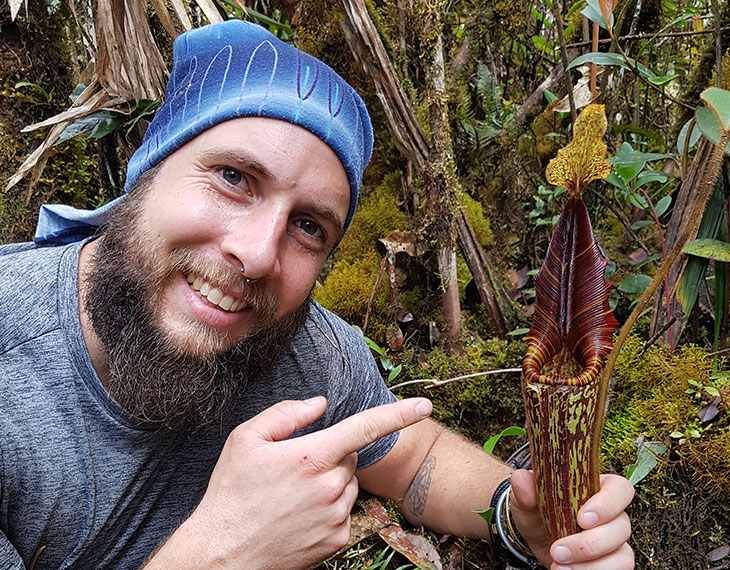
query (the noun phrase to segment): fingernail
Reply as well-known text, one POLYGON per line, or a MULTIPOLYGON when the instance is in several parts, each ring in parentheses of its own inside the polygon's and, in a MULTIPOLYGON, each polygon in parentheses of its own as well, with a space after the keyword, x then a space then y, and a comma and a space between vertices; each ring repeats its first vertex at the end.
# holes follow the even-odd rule
POLYGON ((563 566, 561 565, 557 567, 556 570, 573 570, 569 567, 567 566, 563 566))
MULTIPOLYGON (((571 550, 563 546, 559 546, 555 548, 555 553, 554 557, 557 562, 569 562, 571 559, 571 550)), ((570 570, 570 569, 563 567, 563 570, 570 570)))
POLYGON ((417 414, 424 418, 430 415, 432 410, 432 403, 428 400, 422 400, 416 405, 415 410, 417 414))
POLYGON ((587 512, 582 515, 582 524, 583 528, 590 528, 594 526, 598 521, 598 515, 594 512, 587 512))
POLYGON ((313 405, 321 403, 323 397, 321 396, 317 396, 304 400, 304 404, 305 403, 309 405, 313 405))

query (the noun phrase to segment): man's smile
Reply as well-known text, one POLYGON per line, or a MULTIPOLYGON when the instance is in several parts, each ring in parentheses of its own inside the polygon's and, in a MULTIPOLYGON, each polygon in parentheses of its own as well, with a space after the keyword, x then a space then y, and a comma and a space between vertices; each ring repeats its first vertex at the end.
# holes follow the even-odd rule
POLYGON ((225 293, 201 277, 193 273, 187 273, 186 279, 191 288, 197 292, 204 299, 209 303, 229 312, 237 312, 245 308, 247 305, 246 299, 237 299, 230 295, 225 293))

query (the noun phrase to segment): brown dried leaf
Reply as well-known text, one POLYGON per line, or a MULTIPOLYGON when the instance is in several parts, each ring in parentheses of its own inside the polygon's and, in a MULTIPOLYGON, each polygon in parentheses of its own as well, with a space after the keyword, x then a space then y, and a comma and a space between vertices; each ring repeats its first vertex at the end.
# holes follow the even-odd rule
POLYGON ((707 555, 708 561, 715 562, 720 560, 730 555, 730 545, 725 544, 711 551, 707 555))
POLYGON ((706 423, 712 421, 719 413, 719 404, 721 403, 721 399, 718 395, 711 403, 704 407, 697 413, 697 417, 701 420, 702 423, 706 423))
MULTIPOLYGON (((582 75, 578 80, 573 88, 573 96, 576 109, 581 109, 594 101, 600 94, 600 92, 592 93, 590 89, 590 63, 577 68, 581 71, 582 75)), ((570 112, 570 105, 567 93, 562 99, 551 102, 547 107, 547 111, 560 112, 570 112)), ((599 68, 598 75, 602 74, 604 68, 599 68)))
POLYGON ((378 240, 385 245, 388 250, 396 253, 403 252, 412 257, 423 255, 425 250, 421 243, 416 240, 410 231, 406 231, 394 230, 388 234, 385 238, 378 240))
POLYGON ((402 331, 399 326, 395 325, 388 326, 386 330, 386 340, 391 350, 396 351, 400 350, 403 346, 404 342, 404 336, 402 331))

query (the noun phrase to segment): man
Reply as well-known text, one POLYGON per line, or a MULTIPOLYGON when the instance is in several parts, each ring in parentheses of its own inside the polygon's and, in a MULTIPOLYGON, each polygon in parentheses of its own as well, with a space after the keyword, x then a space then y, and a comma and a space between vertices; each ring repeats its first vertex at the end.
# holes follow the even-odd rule
MULTIPOLYGON (((0 338, 0 568, 195 568, 298 569, 323 560, 344 545, 349 534, 349 514, 359 489, 400 500, 409 520, 446 533, 488 538, 488 527, 472 510, 486 507, 511 469, 428 418, 431 403, 421 397, 395 402, 382 381, 366 347, 348 326, 308 297, 322 266, 353 217, 362 174, 372 150, 372 130, 364 105, 352 88, 321 62, 281 42, 256 25, 233 20, 185 33, 175 41, 173 69, 165 100, 128 167, 127 197, 92 213, 61 207, 43 208, 35 244, 9 245, 1 249, 0 338), (100 223, 104 226, 97 239, 86 239, 100 223)), ((629 519, 623 511, 634 493, 625 478, 604 476, 601 491, 582 507, 578 520, 585 531, 550 545, 537 512, 534 480, 528 471, 512 473, 512 493, 506 512, 535 556, 552 570, 633 568, 629 519)))

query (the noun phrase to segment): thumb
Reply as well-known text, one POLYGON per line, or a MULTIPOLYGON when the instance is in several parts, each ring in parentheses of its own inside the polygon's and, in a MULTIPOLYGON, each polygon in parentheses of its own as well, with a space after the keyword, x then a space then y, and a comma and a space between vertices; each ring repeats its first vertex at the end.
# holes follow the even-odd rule
POLYGON ((327 400, 322 395, 305 400, 288 400, 282 401, 268 408, 241 425, 245 430, 261 440, 268 441, 280 441, 290 436, 293 432, 310 424, 323 414, 327 406, 327 400))
POLYGON ((537 493, 534 474, 530 471, 523 469, 513 471, 511 478, 512 495, 511 505, 523 511, 532 511, 536 510, 538 506, 537 493))

